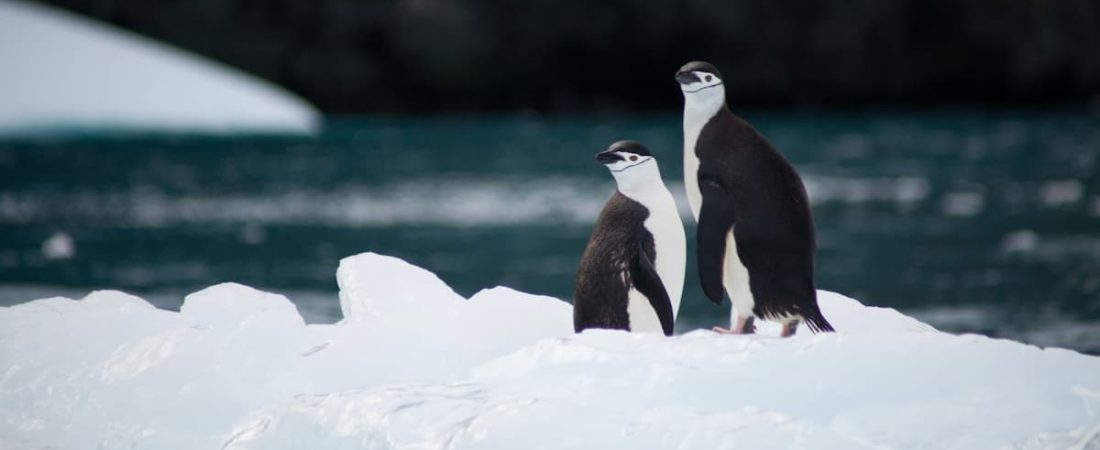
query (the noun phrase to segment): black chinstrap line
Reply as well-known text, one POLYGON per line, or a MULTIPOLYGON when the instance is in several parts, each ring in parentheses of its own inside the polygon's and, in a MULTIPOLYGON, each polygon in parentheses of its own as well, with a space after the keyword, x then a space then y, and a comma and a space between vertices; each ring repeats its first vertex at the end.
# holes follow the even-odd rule
POLYGON ((721 82, 716 84, 708 86, 703 87, 695 90, 690 91, 686 90, 682 91, 685 93, 695 93, 708 89, 719 86, 724 84, 724 82, 721 82))
POLYGON ((609 167, 609 170, 616 173, 620 173, 628 169, 645 163, 654 159, 654 157, 650 156, 648 158, 636 163, 622 168, 622 169, 618 170, 610 169, 609 167))

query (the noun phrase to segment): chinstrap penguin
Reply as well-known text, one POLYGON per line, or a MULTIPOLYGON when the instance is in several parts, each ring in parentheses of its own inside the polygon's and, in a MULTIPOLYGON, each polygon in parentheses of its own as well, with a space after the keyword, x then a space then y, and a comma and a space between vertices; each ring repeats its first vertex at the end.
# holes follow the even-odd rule
POLYGON ((815 231, 805 187, 791 164, 748 123, 731 113, 726 104, 724 84, 720 72, 710 63, 696 61, 685 65, 674 75, 685 98, 683 119, 685 188, 692 213, 697 221, 697 263, 703 290, 712 301, 721 303, 723 287, 733 303, 731 318, 732 330, 715 327, 719 332, 754 333, 753 317, 782 323, 784 337, 794 334, 800 321, 804 320, 814 332, 834 330, 822 314, 817 303, 814 275, 815 231))
POLYGON ((672 336, 683 288, 686 258, 686 239, 682 223, 673 197, 663 183, 656 160, 644 145, 632 141, 618 141, 595 157, 608 168, 616 181, 617 189, 605 205, 582 256, 575 283, 574 302, 574 327, 577 332, 590 328, 602 328, 661 333, 672 336))

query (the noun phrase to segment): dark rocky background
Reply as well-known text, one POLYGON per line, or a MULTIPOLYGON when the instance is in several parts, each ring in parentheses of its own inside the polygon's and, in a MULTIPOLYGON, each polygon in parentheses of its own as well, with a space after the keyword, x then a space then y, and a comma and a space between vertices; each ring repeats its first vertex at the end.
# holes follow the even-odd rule
POLYGON ((1100 0, 691 0, 678 2, 555 0, 416 0, 394 1, 302 0, 48 0, 52 3, 160 39, 256 74, 299 93, 329 113, 407 113, 531 109, 548 112, 639 110, 665 110, 679 107, 679 94, 670 76, 689 59, 708 59, 723 69, 732 101, 745 106, 815 106, 963 104, 1006 105, 1091 104, 1100 101, 1100 0))

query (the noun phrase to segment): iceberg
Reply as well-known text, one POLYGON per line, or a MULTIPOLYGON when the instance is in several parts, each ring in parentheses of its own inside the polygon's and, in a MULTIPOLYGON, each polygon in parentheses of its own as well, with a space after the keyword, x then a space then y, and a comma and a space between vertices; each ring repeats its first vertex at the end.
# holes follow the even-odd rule
POLYGON ((6 134, 75 129, 169 130, 173 131, 311 133, 318 127, 319 115, 313 107, 301 99, 261 79, 138 35, 47 6, 14 0, 0 0, 0 79, 0 133, 6 134))
POLYGON ((337 273, 342 320, 333 324, 306 324, 289 298, 233 283, 216 285, 186 296, 179 312, 158 309, 138 297, 115 291, 95 291, 82 299, 46 298, 0 309, 0 448, 296 449, 305 448, 383 449, 758 448, 911 448, 984 449, 1096 448, 1100 441, 1100 358, 975 335, 949 335, 891 309, 868 307, 839 294, 821 291, 820 304, 839 332, 779 339, 772 328, 750 336, 726 336, 698 329, 671 337, 603 329, 573 334, 569 303, 497 286, 464 299, 431 272, 393 257, 367 253, 343 259, 337 273))

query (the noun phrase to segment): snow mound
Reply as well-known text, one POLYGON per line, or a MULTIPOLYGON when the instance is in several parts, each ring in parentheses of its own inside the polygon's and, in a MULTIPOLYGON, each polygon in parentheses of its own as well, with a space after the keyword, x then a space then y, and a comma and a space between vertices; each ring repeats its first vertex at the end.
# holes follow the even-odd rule
POLYGON ((0 309, 0 448, 296 449, 301 448, 523 448, 546 449, 577 448, 1059 448, 1096 445, 1100 419, 1100 358, 977 336, 945 334, 893 310, 867 307, 841 295, 820 291, 821 308, 840 332, 781 339, 765 335, 731 337, 697 329, 675 337, 604 330, 572 334, 570 306, 558 300, 497 287, 464 299, 432 273, 395 258, 368 253, 343 259, 337 274, 344 320, 332 325, 306 325, 288 298, 237 284, 220 284, 187 296, 180 313, 156 309, 142 299, 116 291, 97 291, 80 300, 49 298, 0 309))
POLYGON ((305 326, 304 321, 291 301, 284 296, 260 291, 253 288, 235 283, 224 283, 201 290, 186 296, 180 312, 198 322, 214 327, 234 327, 254 321, 265 321, 277 326, 305 326), (230 303, 224 299, 234 299, 230 303))
POLYGON ((371 253, 365 253, 342 259, 337 271, 341 310, 346 321, 359 321, 404 312, 416 314, 427 313, 426 309, 436 309, 445 314, 454 314, 463 299, 433 273, 397 258, 371 253), (415 289, 408 288, 415 285, 415 289))
POLYGON ((0 73, 0 133, 32 132, 46 130, 104 128, 179 130, 214 132, 232 131, 309 133, 317 128, 318 114, 314 108, 299 98, 263 80, 183 51, 113 27, 47 6, 12 0, 0 0, 0 58, 4 68, 0 73))

